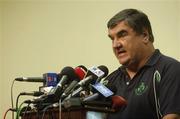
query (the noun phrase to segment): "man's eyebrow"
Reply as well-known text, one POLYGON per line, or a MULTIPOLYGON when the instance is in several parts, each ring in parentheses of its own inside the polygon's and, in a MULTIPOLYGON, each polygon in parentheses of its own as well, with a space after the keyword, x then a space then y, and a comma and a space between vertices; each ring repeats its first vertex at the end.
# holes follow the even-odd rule
MULTIPOLYGON (((127 30, 121 29, 123 30, 119 30, 115 35, 120 37, 126 35, 127 32, 128 34, 127 30)), ((108 33, 108 37, 112 39, 113 37, 109 34, 108 33)))
POLYGON ((109 34, 108 33, 108 37, 111 38, 111 35, 109 34))
POLYGON ((112 41, 113 39, 113 38, 109 33, 108 36, 112 41))
POLYGON ((118 31, 116 35, 118 36, 122 36, 125 32, 126 33, 128 32, 125 30, 121 30, 119 31, 118 31))

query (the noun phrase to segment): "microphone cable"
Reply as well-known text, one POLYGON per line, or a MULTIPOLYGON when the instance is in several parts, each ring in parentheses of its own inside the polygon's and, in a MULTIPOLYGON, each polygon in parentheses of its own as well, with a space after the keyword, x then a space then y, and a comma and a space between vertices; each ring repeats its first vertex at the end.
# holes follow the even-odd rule
MULTIPOLYGON (((14 79, 11 86, 11 105, 12 107, 10 108, 14 109, 13 98, 13 90, 14 82, 17 80, 14 79)), ((14 119, 14 111, 12 111, 12 119, 14 119)))
POLYGON ((14 112, 12 111, 16 111, 14 109, 10 108, 7 110, 6 109, 5 115, 4 113, 3 119, 5 119, 7 115, 8 112, 10 111, 14 112))
POLYGON ((52 104, 51 104, 45 107, 42 112, 43 112, 42 117, 42 119, 44 119, 46 111, 51 108, 54 108, 59 106, 59 103, 54 103, 52 104))
POLYGON ((22 118, 26 116, 25 115, 30 107, 31 110, 30 104, 32 103, 28 103, 27 108, 26 106, 23 116, 22 114, 22 118))
POLYGON ((21 95, 20 93, 17 97, 16 102, 16 110, 18 110, 18 104, 19 98, 21 95))
POLYGON ((16 119, 19 119, 20 115, 21 112, 23 108, 22 107, 23 104, 25 104, 25 100, 24 102, 22 102, 17 110, 16 115, 16 119))
POLYGON ((52 106, 50 105, 46 107, 43 109, 43 110, 42 118, 40 119, 44 119, 46 111, 52 106))

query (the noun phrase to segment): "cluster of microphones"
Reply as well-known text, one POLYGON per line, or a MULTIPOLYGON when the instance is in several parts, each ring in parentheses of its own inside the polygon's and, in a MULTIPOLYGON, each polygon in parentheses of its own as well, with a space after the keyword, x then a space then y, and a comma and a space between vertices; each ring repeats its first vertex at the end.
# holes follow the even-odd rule
POLYGON ((20 77, 15 79, 16 81, 35 82, 42 82, 44 86, 40 88, 40 90, 32 93, 30 92, 22 92, 21 95, 29 95, 36 96, 36 97, 30 100, 26 100, 25 103, 32 104, 33 104, 34 108, 39 111, 44 110, 55 107, 59 107, 60 106, 65 109, 68 109, 80 107, 90 110, 106 112, 115 112, 123 106, 127 105, 127 101, 122 97, 114 94, 116 93, 116 87, 107 86, 108 82, 109 81, 104 78, 108 75, 109 71, 107 67, 103 65, 90 67, 89 69, 82 65, 73 68, 69 66, 63 68, 59 74, 55 73, 46 73, 41 77, 20 77), (44 89, 48 89, 49 87, 49 90, 44 91, 46 90, 44 89))

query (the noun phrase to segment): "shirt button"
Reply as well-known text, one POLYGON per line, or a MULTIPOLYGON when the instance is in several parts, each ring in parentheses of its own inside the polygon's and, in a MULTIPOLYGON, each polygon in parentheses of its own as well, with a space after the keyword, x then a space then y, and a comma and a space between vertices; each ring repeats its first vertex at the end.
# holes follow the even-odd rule
POLYGON ((126 82, 126 85, 129 85, 129 82, 126 82))

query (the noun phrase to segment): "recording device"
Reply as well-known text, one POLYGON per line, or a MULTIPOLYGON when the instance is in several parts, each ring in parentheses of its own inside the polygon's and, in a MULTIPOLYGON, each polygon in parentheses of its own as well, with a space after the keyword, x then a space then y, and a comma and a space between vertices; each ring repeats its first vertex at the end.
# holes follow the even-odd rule
POLYGON ((97 82, 98 83, 92 84, 91 85, 93 92, 97 92, 93 94, 88 96, 83 99, 82 98, 82 102, 85 108, 92 111, 105 112, 115 112, 115 110, 111 108, 112 103, 111 100, 106 100, 113 95, 114 95, 114 92, 113 92, 108 88, 101 83, 97 82))
POLYGON ((75 89, 67 98, 64 99, 68 99, 72 97, 78 96, 81 91, 86 88, 87 88, 90 83, 93 84, 98 81, 100 81, 100 80, 108 75, 108 68, 106 66, 100 65, 102 66, 96 67, 94 66, 90 68, 87 72, 87 74, 85 78, 78 83, 75 87, 76 91, 75 89))
POLYGON ((86 84, 89 84, 90 82, 94 84, 95 82, 99 82, 100 80, 108 75, 108 71, 109 72, 107 67, 103 65, 101 65, 97 67, 94 66, 90 68, 89 69, 87 72, 87 74, 84 80, 80 81, 77 86, 82 86, 86 84))
MULTIPOLYGON (((107 86, 102 84, 102 78, 106 77, 108 74, 108 68, 102 65, 97 67, 92 67, 87 70, 81 67, 83 66, 79 66, 74 69, 71 67, 66 67, 62 69, 62 70, 57 76, 58 81, 59 81, 52 91, 47 94, 49 95, 40 96, 41 97, 42 96, 42 98, 38 98, 37 100, 30 101, 26 101, 29 103, 33 103, 35 108, 38 110, 46 110, 48 108, 58 107, 60 103, 56 103, 61 99, 62 100, 61 105, 62 106, 67 109, 75 107, 82 107, 88 110, 96 111, 101 112, 115 112, 123 106, 127 106, 127 102, 123 97, 114 95, 114 94, 116 90, 110 87, 105 87, 107 86), (95 93, 84 98, 80 97, 79 93, 87 88, 87 86, 89 91, 89 87, 91 88, 91 92, 95 93)), ((34 95, 36 94, 23 92, 22 95, 34 95)))
POLYGON ((76 84, 77 80, 79 81, 80 79, 78 78, 83 77, 85 77, 83 76, 87 73, 83 71, 87 69, 82 69, 82 65, 81 67, 76 67, 74 70, 72 67, 66 66, 68 67, 63 68, 59 75, 58 76, 60 81, 58 83, 47 95, 45 95, 40 98, 35 100, 34 103, 39 103, 39 105, 47 105, 57 102, 61 99, 61 95, 65 92, 66 92, 65 94, 66 96, 66 93, 69 93, 69 90, 70 92, 74 84, 76 84))
POLYGON ((44 86, 56 86, 58 81, 58 75, 55 73, 45 73, 44 72, 43 77, 21 77, 15 78, 16 81, 29 82, 40 82, 41 83, 42 82, 44 86))
POLYGON ((82 107, 88 110, 102 112, 115 112, 115 109, 111 108, 112 103, 111 102, 107 102, 97 101, 84 102, 78 97, 75 97, 68 99, 63 102, 63 107, 67 109, 77 108, 78 106, 78 108, 82 107))
POLYGON ((120 107, 125 106, 127 105, 127 101, 121 96, 113 95, 115 94, 117 90, 116 87, 108 86, 103 85, 103 82, 99 83, 100 82, 93 84, 91 84, 93 92, 95 92, 95 91, 97 92, 89 96, 84 98, 83 101, 84 104, 89 106, 86 106, 90 109, 92 108, 93 110, 93 108, 101 110, 108 111, 101 108, 99 108, 99 106, 102 107, 109 107, 109 105, 111 109, 114 109, 110 111, 117 111, 120 107), (102 100, 100 101, 97 100, 102 100))
POLYGON ((45 82, 46 80, 42 77, 19 77, 14 79, 17 81, 21 81, 30 82, 45 82))
POLYGON ((20 95, 26 95, 33 96, 37 97, 43 95, 45 93, 37 91, 32 91, 34 92, 21 92, 20 95))
POLYGON ((57 84, 59 80, 58 77, 59 76, 55 73, 46 73, 42 75, 44 76, 42 77, 46 80, 45 81, 43 85, 46 87, 50 87, 51 86, 55 87, 57 84))
POLYGON ((89 109, 91 109, 89 110, 94 109, 94 111, 101 111, 106 112, 110 111, 114 112, 118 110, 119 109, 121 108, 119 107, 125 106, 127 105, 127 101, 121 96, 114 95, 114 94, 116 91, 117 90, 116 87, 108 87, 108 88, 101 83, 97 83, 92 85, 93 89, 96 90, 96 93, 93 94, 87 97, 86 97, 82 100, 84 105, 85 105, 85 108, 89 109), (101 101, 98 101, 99 100, 101 101))
POLYGON ((102 112, 107 112, 107 113, 111 112, 115 112, 117 111, 123 107, 127 105, 127 102, 123 97, 119 96, 115 96, 117 95, 113 96, 112 95, 111 100, 105 101, 100 100, 92 101, 84 101, 79 97, 74 97, 63 101, 63 103, 62 103, 64 108, 71 109, 71 108, 82 107, 88 110, 102 112))
MULTIPOLYGON (((97 67, 99 68, 99 69, 104 72, 104 74, 103 78, 107 76, 109 72, 109 71, 107 67, 103 65, 101 65, 97 67)), ((100 82, 102 78, 100 78, 95 82, 100 82)))
POLYGON ((117 90, 116 87, 109 87, 111 86, 105 87, 107 86, 103 85, 103 82, 96 82, 95 84, 91 84, 92 90, 93 92, 97 92, 93 94, 88 96, 83 99, 82 98, 82 102, 85 108, 92 111, 105 112, 115 112, 121 108, 122 107, 127 105, 127 102, 123 97, 119 96, 113 94, 115 94, 117 90))
POLYGON ((115 95, 111 97, 112 103, 112 108, 117 109, 120 107, 125 106, 126 106, 128 102, 121 96, 115 95))
MULTIPOLYGON (((84 106, 84 108, 88 109, 89 110, 95 111, 106 112, 115 112, 122 108, 123 106, 124 108, 127 104, 127 102, 122 96, 114 95, 115 96, 111 96, 108 100, 103 101, 103 100, 84 101, 82 102, 84 106)), ((107 99, 106 97, 105 99, 107 99)))
POLYGON ((86 74, 86 72, 84 68, 85 68, 84 66, 83 68, 78 66, 79 67, 77 67, 74 69, 75 73, 77 76, 77 78, 72 81, 64 91, 62 95, 61 96, 61 100, 62 100, 70 94, 73 89, 74 89, 78 82, 84 78, 86 74))
POLYGON ((32 101, 32 102, 37 109, 37 110, 41 110, 45 108, 47 106, 53 104, 51 103, 55 103, 59 101, 60 97, 64 90, 65 86, 71 82, 72 82, 73 79, 77 77, 75 73, 73 68, 68 66, 66 67, 64 67, 58 75, 58 79, 59 81, 57 85, 51 90, 50 89, 50 93, 49 91, 48 94, 40 96, 40 98, 37 98, 32 101))
POLYGON ((49 92, 48 95, 45 96, 44 102, 55 102, 59 100, 61 95, 62 95, 62 94, 64 90, 64 86, 69 83, 73 81, 72 80, 77 78, 77 75, 75 73, 73 68, 68 66, 66 67, 64 67, 61 72, 58 76, 60 77, 60 80, 54 89, 49 92))
POLYGON ((90 86, 94 87, 92 88, 95 89, 97 93, 94 93, 94 94, 87 97, 82 100, 85 101, 89 101, 96 100, 99 96, 103 96, 103 97, 107 98, 115 94, 113 93, 115 92, 113 92, 105 86, 103 84, 99 83, 96 83, 90 86))

